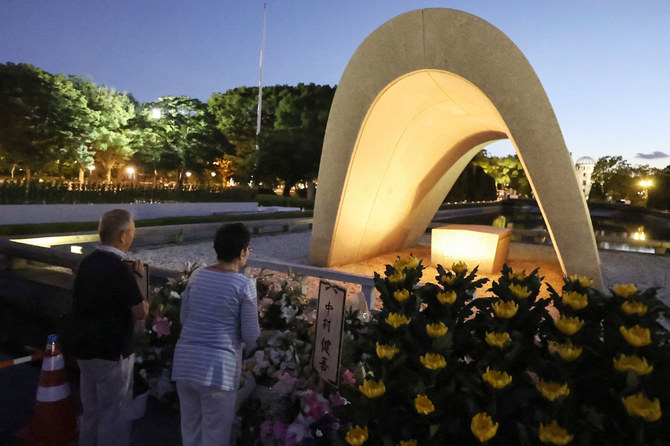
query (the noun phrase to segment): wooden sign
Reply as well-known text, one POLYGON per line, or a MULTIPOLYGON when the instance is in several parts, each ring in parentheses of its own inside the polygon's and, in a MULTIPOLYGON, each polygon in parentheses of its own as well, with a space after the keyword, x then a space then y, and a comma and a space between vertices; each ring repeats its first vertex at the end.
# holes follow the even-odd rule
POLYGON ((346 289, 320 280, 314 349, 313 354, 313 366, 322 379, 336 386, 338 385, 342 334, 344 323, 344 317, 346 294, 346 289))

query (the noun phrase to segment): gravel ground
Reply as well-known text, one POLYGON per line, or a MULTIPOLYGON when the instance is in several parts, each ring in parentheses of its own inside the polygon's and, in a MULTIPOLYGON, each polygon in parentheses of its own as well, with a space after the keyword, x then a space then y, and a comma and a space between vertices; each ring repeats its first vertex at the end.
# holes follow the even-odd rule
MULTIPOLYGON (((638 288, 659 287, 659 295, 666 303, 670 303, 670 257, 618 251, 609 251, 601 250, 600 254, 604 283, 610 287, 618 283, 635 283, 638 288)), ((253 237, 251 242, 253 249, 251 257, 258 259, 272 259, 299 264, 308 264, 311 231, 253 237)), ((181 270, 186 262, 196 262, 202 264, 212 264, 216 260, 211 241, 201 243, 173 245, 130 252, 131 258, 138 258, 152 265, 175 270, 181 270)), ((524 269, 529 272, 538 266, 546 281, 558 290, 562 285, 562 273, 555 257, 551 258, 552 248, 525 245, 512 243, 508 263, 516 270, 524 269), (542 255, 524 255, 531 251, 542 251, 542 255)), ((423 259, 423 263, 427 266, 423 278, 429 282, 436 274, 436 269, 430 265, 430 236, 426 235, 420 241, 419 246, 413 248, 376 257, 356 264, 339 266, 332 269, 371 276, 375 271, 383 273, 385 264, 393 262, 397 256, 406 256, 412 254, 423 259)), ((497 275, 481 275, 492 280, 496 279, 497 275)), ((311 283, 309 289, 317 289, 311 283)))

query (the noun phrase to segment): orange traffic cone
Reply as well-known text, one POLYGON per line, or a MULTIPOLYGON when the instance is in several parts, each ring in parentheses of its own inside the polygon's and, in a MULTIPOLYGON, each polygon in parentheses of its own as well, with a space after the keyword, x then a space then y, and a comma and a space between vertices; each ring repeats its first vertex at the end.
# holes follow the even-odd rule
POLYGON ((75 406, 67 379, 63 355, 56 347, 57 335, 49 335, 37 392, 33 417, 25 432, 21 435, 26 446, 68 446, 78 438, 75 406))

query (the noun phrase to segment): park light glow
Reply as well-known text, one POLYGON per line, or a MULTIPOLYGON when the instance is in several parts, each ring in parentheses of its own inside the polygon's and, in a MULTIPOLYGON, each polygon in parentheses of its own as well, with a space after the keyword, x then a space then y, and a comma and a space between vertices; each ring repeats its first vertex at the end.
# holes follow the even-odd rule
POLYGON ((95 170, 95 165, 90 165, 86 168, 90 171, 88 172, 93 172, 91 171, 95 170))
POLYGON ((212 171, 211 174, 212 177, 215 177, 216 176, 216 172, 212 171))
POLYGON ((432 229, 431 240, 431 264, 451 265, 455 262, 462 261, 473 267, 478 265, 481 273, 490 274, 499 271, 507 258, 511 237, 511 229, 480 225, 449 225, 432 229))
POLYGON ((135 173, 135 169, 134 168, 129 166, 129 167, 126 168, 126 172, 130 175, 133 175, 135 173))
POLYGON ((189 178, 190 178, 192 174, 190 171, 186 171, 188 172, 185 172, 186 177, 189 178))
POLYGON ((644 180, 640 181, 639 185, 644 188, 648 188, 649 187, 653 184, 651 180, 644 180))

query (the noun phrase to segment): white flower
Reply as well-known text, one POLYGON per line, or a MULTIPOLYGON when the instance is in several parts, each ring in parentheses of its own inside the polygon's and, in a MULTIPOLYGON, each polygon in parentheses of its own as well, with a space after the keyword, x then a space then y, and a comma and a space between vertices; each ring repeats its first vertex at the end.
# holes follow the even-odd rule
POLYGON ((287 429, 287 436, 293 434, 298 445, 302 440, 306 439, 313 438, 310 432, 309 427, 311 421, 305 417, 301 412, 296 418, 294 422, 289 425, 287 429))
POLYGON ((275 349, 271 349, 269 353, 271 363, 273 364, 277 364, 281 362, 282 356, 283 356, 281 351, 275 349))
POLYGON ((172 290, 170 294, 170 296, 171 298, 180 299, 181 297, 176 291, 172 290))
POLYGON ((298 309, 291 306, 282 306, 281 310, 282 312, 282 318, 288 323, 290 323, 295 317, 298 311, 298 309))

